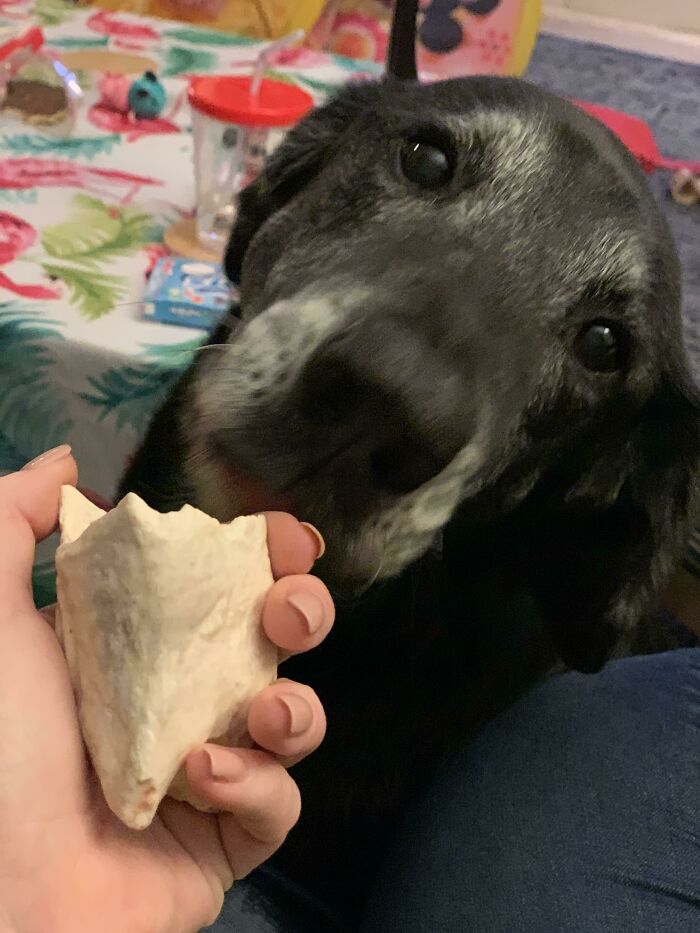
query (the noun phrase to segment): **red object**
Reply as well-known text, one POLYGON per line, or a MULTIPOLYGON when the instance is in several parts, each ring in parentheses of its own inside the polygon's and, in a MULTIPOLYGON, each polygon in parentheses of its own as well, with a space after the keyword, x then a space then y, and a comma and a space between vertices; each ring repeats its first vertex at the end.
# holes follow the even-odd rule
POLYGON ((118 37, 138 41, 152 42, 160 40, 160 35, 156 30, 144 24, 140 24, 114 16, 106 11, 102 10, 89 17, 86 23, 87 27, 93 31, 111 37, 118 37))
POLYGON ((146 244, 143 248, 147 258, 147 267, 144 273, 144 277, 148 279, 158 261, 169 254, 168 248, 163 243, 146 244))
POLYGON ((270 79, 263 79, 258 97, 252 100, 250 93, 251 76, 203 76, 193 78, 190 84, 188 97, 192 107, 205 114, 223 122, 248 126, 284 127, 293 125, 313 107, 313 100, 311 96, 296 86, 270 79))
POLYGON ((158 179, 115 170, 102 169, 81 165, 65 160, 30 158, 0 159, 0 189, 27 190, 40 187, 74 187, 89 191, 102 199, 122 193, 119 203, 128 204, 143 186, 160 186, 164 183, 158 179))
POLYGON ((44 45, 44 35, 42 30, 38 27, 32 27, 24 33, 19 36, 0 46, 0 61, 4 60, 17 51, 21 49, 26 49, 36 52, 44 45))
MULTIPOLYGON (((9 263, 16 259, 36 242, 37 233, 34 227, 16 215, 0 210, 0 266, 9 263)), ((54 287, 17 283, 0 269, 0 288, 5 289, 21 297, 32 299, 57 299, 60 295, 60 291, 54 287)))
POLYGON ((180 129, 175 123, 163 118, 132 120, 128 113, 124 113, 100 103, 88 109, 88 120, 99 129, 114 133, 126 134, 128 141, 134 141, 149 135, 179 133, 180 129))
POLYGON ((128 114, 129 110, 128 96, 131 83, 127 75, 104 73, 98 82, 99 98, 98 105, 121 114, 128 114))
POLYGON ((685 168, 696 173, 700 172, 700 161, 690 161, 666 158, 660 152, 650 127, 641 119, 608 107, 577 100, 572 100, 575 104, 602 123, 621 140, 637 159, 645 171, 650 173, 660 168, 676 171, 685 168))
POLYGON ((36 300, 52 300, 60 297, 60 290, 55 288, 46 287, 41 285, 23 285, 16 282, 9 277, 4 272, 0 271, 0 287, 20 297, 36 300))

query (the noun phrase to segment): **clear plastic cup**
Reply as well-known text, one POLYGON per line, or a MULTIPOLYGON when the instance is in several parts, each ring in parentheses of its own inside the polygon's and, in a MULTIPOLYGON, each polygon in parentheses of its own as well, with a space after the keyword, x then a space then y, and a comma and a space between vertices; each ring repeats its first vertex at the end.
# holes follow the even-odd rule
POLYGON ((236 195, 257 177, 267 156, 274 150, 290 127, 305 115, 313 106, 313 98, 296 86, 265 78, 260 83, 257 95, 251 92, 252 77, 244 76, 205 76, 192 79, 189 90, 194 144, 194 164, 197 200, 196 209, 196 227, 198 240, 210 250, 221 254, 226 246, 236 211, 236 195))

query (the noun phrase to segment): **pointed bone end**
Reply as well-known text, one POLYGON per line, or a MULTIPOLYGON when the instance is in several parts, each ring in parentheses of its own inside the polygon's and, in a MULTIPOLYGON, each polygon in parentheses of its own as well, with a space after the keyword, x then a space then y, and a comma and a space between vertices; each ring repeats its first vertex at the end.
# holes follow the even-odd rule
POLYGON ((106 513, 87 499, 74 486, 62 486, 60 496, 60 515, 61 543, 70 543, 78 539, 87 527, 106 513))

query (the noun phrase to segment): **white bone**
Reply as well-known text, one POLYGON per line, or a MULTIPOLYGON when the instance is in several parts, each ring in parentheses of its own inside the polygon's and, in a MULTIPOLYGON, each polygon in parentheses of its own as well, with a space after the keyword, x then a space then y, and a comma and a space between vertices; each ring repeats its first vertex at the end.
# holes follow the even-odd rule
POLYGON ((192 796, 180 766, 190 750, 208 740, 231 745, 248 745, 247 714, 252 696, 276 678, 278 651, 262 631, 261 613, 265 597, 273 581, 266 541, 266 522, 263 516, 241 517, 226 525, 187 505, 174 513, 158 514, 132 493, 106 514, 71 487, 64 487, 61 496, 61 542, 56 555, 58 604, 56 629, 65 652, 77 701, 82 733, 109 807, 125 824, 136 829, 148 827, 165 793, 206 810, 208 805, 192 796))

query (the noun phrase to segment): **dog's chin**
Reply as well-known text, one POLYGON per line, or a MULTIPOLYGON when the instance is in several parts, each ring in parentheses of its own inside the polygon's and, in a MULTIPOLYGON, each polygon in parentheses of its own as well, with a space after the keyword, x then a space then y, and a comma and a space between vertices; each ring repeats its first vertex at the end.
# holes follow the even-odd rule
POLYGON ((203 509, 225 523, 240 516, 273 511, 287 512, 302 521, 307 521, 317 526, 323 535, 326 543, 326 553, 313 570, 326 582, 336 598, 352 600, 364 594, 380 576, 383 559, 383 546, 376 534, 362 529, 360 520, 354 528, 322 505, 318 496, 304 494, 304 488, 291 493, 274 491, 261 480, 225 459, 211 456, 211 450, 205 461, 199 460, 199 468, 196 473, 198 498, 203 509))
POLYGON ((220 479, 222 493, 229 505, 228 510, 232 518, 244 515, 248 515, 274 511, 294 513, 294 502, 291 495, 273 491, 260 480, 232 465, 216 462, 216 470, 220 479))

